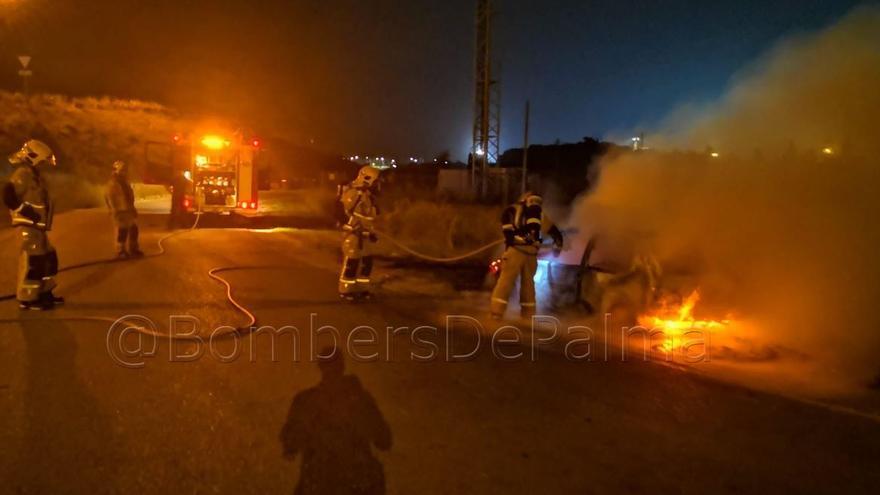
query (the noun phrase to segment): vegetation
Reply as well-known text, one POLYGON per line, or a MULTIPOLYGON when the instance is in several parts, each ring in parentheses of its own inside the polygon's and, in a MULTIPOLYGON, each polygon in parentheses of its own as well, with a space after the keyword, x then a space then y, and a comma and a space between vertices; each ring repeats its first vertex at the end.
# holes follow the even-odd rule
POLYGON ((437 256, 451 256, 490 243, 500 238, 500 229, 499 220, 501 208, 476 204, 447 203, 436 201, 399 199, 388 205, 380 218, 380 228, 408 246, 426 254, 437 256))
MULTIPOLYGON (((0 92, 0 155, 13 153, 28 137, 45 141, 55 150, 58 160, 58 168, 47 174, 59 210, 99 206, 103 204, 103 183, 108 179, 110 164, 119 159, 129 162, 136 177, 145 163, 145 142, 166 140, 186 124, 185 120, 171 110, 158 104, 140 101, 108 98, 72 98, 56 95, 37 95, 27 98, 20 94, 0 92)), ((135 192, 141 197, 155 195, 159 191, 154 187, 138 187, 135 192)), ((4 160, 0 167, 0 184, 12 169, 4 160)))
POLYGON ((56 95, 36 95, 27 99, 19 94, 0 92, 0 150, 13 152, 27 138, 42 139, 54 148, 59 161, 57 173, 73 175, 88 182, 99 183, 106 179, 110 163, 118 158, 131 164, 136 172, 143 164, 145 157, 145 143, 149 141, 166 141, 186 124, 180 116, 167 108, 154 103, 106 98, 72 98, 56 95))

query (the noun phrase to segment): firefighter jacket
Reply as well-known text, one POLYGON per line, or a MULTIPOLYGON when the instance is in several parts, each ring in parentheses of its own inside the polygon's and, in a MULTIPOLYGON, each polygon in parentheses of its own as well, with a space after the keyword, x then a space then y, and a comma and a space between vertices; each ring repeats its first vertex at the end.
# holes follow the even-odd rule
POLYGON ((378 208, 376 204, 375 199, 371 191, 363 188, 349 187, 342 192, 341 201, 344 212, 348 219, 343 228, 346 232, 350 232, 360 234, 372 234, 375 220, 378 214, 378 208))
POLYGON ((563 240, 562 233, 548 216, 544 214, 542 206, 536 205, 528 206, 522 203, 516 203, 503 210, 501 221, 503 234, 508 247, 517 246, 537 247, 541 244, 543 234, 548 234, 553 238, 556 245, 561 247, 563 240))
POLYGON ((12 226, 27 226, 46 231, 51 229, 53 217, 53 207, 45 180, 36 168, 30 165, 23 164, 17 167, 4 187, 3 194, 4 203, 11 210, 12 226))
POLYGON ((122 177, 115 175, 107 183, 105 191, 105 200, 108 207, 115 218, 136 216, 137 213, 134 202, 134 192, 129 182, 122 177))

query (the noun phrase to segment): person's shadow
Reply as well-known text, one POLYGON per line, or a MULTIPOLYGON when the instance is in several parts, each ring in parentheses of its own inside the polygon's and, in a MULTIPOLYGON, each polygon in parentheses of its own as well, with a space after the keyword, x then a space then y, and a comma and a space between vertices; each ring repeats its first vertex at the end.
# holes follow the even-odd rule
POLYGON ((25 425, 22 441, 8 479, 1 483, 0 493, 54 493, 98 493, 118 489, 116 477, 119 473, 118 465, 122 452, 113 431, 111 417, 102 409, 93 393, 80 377, 81 369, 77 366, 78 344, 73 328, 61 321, 48 321, 37 315, 30 314, 20 323, 27 357, 27 386, 23 398, 25 425))
MULTIPOLYGON (((301 455, 302 462, 299 482, 294 495, 323 494, 385 494, 385 480, 383 466, 373 453, 372 446, 386 451, 392 446, 392 434, 373 397, 366 391, 357 377, 345 374, 343 357, 337 348, 330 359, 322 359, 317 362, 323 378, 318 385, 295 395, 280 437, 285 458, 292 460, 301 455)), ((329 355, 331 351, 325 350, 322 355, 329 355)))

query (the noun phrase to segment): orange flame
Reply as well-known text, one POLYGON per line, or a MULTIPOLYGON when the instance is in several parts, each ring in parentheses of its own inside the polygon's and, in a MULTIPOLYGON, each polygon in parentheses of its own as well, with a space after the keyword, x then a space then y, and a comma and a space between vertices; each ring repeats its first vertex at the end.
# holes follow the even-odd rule
POLYGON ((692 314, 700 299, 700 294, 698 289, 692 292, 680 305, 672 305, 666 300, 662 301, 660 308, 652 314, 644 315, 639 318, 639 324, 648 329, 661 331, 664 338, 664 343, 658 347, 665 352, 670 352, 674 350, 677 342, 684 335, 689 332, 704 330, 714 330, 728 327, 731 323, 730 319, 718 320, 697 320, 692 314))

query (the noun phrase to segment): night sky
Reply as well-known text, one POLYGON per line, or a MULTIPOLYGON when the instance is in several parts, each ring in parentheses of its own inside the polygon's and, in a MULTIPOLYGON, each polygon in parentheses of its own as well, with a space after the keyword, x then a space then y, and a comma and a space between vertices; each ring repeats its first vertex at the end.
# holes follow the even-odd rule
MULTIPOLYGON (((35 87, 42 91, 78 95, 109 95, 158 101, 191 112, 210 112, 239 119, 269 134, 276 133, 299 143, 347 154, 388 154, 430 156, 445 149, 462 159, 469 148, 472 105, 474 0, 152 0, 0 0, 0 89, 18 89, 16 54, 26 52, 34 56, 35 87)), ((736 73, 783 37, 826 26, 862 2, 851 0, 799 0, 635 1, 613 0, 495 0, 499 14, 496 19, 496 56, 500 62, 503 91, 503 149, 521 144, 523 104, 530 97, 533 105, 532 142, 576 141, 585 136, 605 137, 655 122, 681 102, 716 98, 736 73)))

